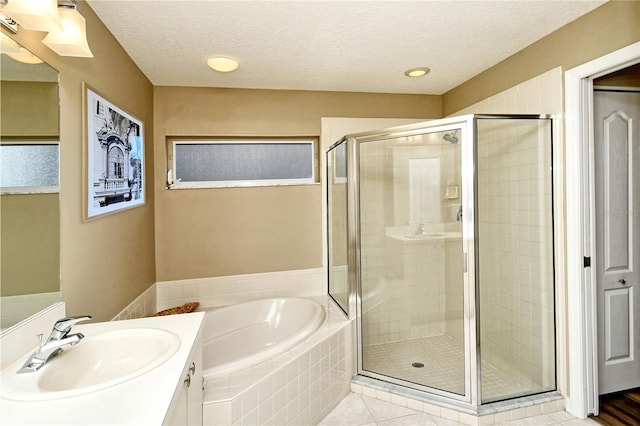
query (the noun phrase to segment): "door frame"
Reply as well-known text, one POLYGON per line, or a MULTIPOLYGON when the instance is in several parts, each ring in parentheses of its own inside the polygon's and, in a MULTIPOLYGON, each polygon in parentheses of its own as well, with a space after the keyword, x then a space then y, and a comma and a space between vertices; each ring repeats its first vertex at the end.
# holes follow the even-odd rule
POLYGON ((591 264, 595 265, 594 257, 596 253, 595 236, 594 142, 593 133, 593 79, 626 67, 640 61, 640 41, 569 70, 565 72, 565 126, 566 220, 567 282, 568 349, 569 391, 566 410, 576 417, 585 418, 590 414, 598 415, 599 411, 598 396, 597 308, 595 268, 585 266, 585 258, 591 258, 591 264))

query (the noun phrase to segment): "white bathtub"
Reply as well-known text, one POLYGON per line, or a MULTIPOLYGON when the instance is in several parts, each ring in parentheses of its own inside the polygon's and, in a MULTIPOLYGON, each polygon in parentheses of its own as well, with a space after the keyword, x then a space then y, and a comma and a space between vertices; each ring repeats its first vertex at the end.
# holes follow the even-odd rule
POLYGON ((288 350, 315 332, 323 322, 325 315, 323 307, 318 303, 309 299, 289 298, 273 298, 253 301, 215 309, 206 313, 203 328, 203 377, 209 378, 234 372, 257 364, 272 358, 288 350))

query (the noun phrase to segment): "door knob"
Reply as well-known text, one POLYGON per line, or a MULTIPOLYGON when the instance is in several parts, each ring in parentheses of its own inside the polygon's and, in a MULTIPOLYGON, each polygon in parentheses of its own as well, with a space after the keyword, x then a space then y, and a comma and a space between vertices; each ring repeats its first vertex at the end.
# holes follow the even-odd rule
POLYGON ((617 281, 622 285, 625 285, 626 284, 626 280, 622 278, 617 281))

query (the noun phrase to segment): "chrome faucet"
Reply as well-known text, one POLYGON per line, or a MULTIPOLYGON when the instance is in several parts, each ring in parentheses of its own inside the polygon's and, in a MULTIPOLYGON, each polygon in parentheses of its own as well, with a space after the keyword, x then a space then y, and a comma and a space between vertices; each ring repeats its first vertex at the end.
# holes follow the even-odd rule
POLYGON ((80 316, 76 317, 62 318, 55 323, 50 335, 43 345, 42 340, 43 334, 38 334, 39 345, 35 352, 33 353, 17 373, 22 373, 35 372, 45 365, 49 360, 63 351, 63 346, 68 345, 76 345, 84 336, 82 333, 70 334, 71 328, 77 323, 83 321, 90 320, 92 316, 80 316))

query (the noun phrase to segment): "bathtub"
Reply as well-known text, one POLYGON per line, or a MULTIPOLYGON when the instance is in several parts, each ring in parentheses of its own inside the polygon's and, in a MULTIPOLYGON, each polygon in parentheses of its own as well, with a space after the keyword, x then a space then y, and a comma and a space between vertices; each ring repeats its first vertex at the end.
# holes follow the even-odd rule
POLYGON ((214 309, 206 313, 203 326, 203 375, 206 379, 235 372, 270 359, 288 350, 314 333, 324 321, 325 315, 323 307, 313 300, 296 298, 274 298, 253 301, 214 309))

